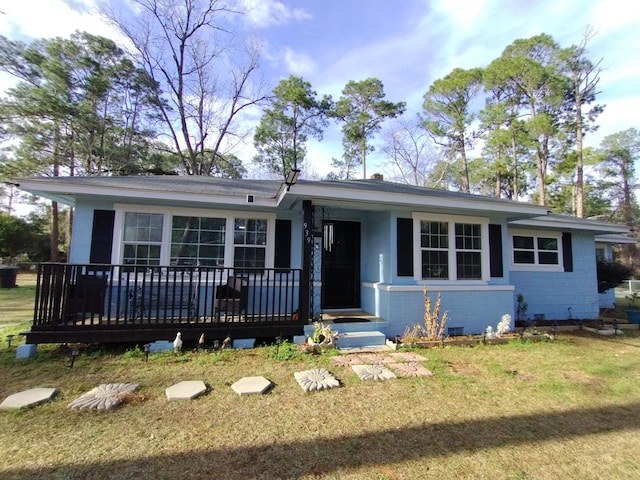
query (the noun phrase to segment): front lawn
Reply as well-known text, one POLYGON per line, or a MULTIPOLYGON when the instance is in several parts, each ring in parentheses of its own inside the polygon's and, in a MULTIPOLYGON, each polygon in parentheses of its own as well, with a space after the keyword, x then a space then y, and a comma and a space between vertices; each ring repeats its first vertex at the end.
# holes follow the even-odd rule
POLYGON ((60 394, 51 402, 27 410, 0 412, 0 478, 95 479, 180 478, 262 479, 407 479, 428 478, 547 479, 623 479, 635 477, 640 469, 640 337, 608 338, 577 332, 560 335, 555 342, 523 343, 517 340, 507 345, 416 350, 429 359, 423 364, 436 375, 431 377, 363 383, 349 367, 334 367, 329 355, 290 355, 286 345, 276 358, 274 345, 248 350, 192 352, 153 354, 146 363, 141 351, 103 350, 84 346, 72 369, 67 348, 40 345, 36 359, 16 361, 14 348, 0 347, 0 400, 13 393, 38 386, 59 388, 60 394), (111 412, 72 411, 65 405, 99 383, 134 382, 141 386, 125 405, 111 412), (315 367, 326 367, 343 383, 341 388, 306 394, 294 380, 294 372, 315 367), (212 390, 194 401, 167 402, 164 389, 182 380, 203 380, 212 390), (239 377, 261 375, 276 384, 267 395, 240 397, 230 387, 239 377))

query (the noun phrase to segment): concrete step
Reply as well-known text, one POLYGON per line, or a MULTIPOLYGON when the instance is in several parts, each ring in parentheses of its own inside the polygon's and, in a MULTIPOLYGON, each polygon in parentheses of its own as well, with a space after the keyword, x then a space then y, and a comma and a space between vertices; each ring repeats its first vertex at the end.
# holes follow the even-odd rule
POLYGON ((337 344, 339 349, 370 347, 386 347, 386 337, 382 332, 376 331, 358 331, 356 332, 351 332, 341 333, 338 339, 337 344))

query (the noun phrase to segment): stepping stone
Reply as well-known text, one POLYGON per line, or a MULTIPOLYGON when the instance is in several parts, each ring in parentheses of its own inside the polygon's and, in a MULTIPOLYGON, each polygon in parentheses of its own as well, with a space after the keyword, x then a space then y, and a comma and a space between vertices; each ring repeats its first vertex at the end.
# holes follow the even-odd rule
POLYGON ((8 396, 0 405, 0 409, 6 410, 13 409, 18 409, 33 406, 50 400, 58 391, 54 388, 32 388, 34 389, 27 390, 8 396))
POLYGON ((390 356, 385 354, 360 354, 359 356, 362 361, 362 363, 375 364, 395 363, 397 360, 390 356))
POLYGON ((358 355, 352 354, 348 355, 336 356, 330 357, 330 359, 334 365, 339 366, 343 366, 343 367, 355 365, 364 363, 358 355))
POLYGON ((269 380, 261 376, 256 376, 252 377, 244 377, 234 383, 231 387, 234 391, 240 395, 264 394, 268 390, 271 388, 272 384, 269 380))
POLYGON ((206 385, 201 381, 183 381, 165 389, 166 396, 168 401, 191 400, 196 398, 207 391, 206 385))
POLYGON ((395 353, 388 354, 394 358, 396 362, 425 362, 429 360, 427 358, 419 354, 412 352, 399 352, 395 353))
POLYGON ((395 374, 390 370, 381 365, 378 364, 374 365, 353 365, 352 368, 362 381, 375 380, 382 380, 393 379, 397 378, 395 374))
POLYGON ((306 391, 316 391, 338 387, 340 386, 339 382, 333 375, 323 368, 308 370, 294 373, 294 376, 299 385, 306 391))
POLYGON ((69 404, 67 408, 76 409, 109 410, 114 408, 124 401, 128 395, 132 393, 138 389, 138 385, 129 383, 118 383, 114 384, 102 384, 86 393, 69 404))
POLYGON ((404 377, 422 377, 433 376, 433 373, 417 362, 407 362, 403 363, 394 363, 386 365, 395 371, 399 376, 404 377))

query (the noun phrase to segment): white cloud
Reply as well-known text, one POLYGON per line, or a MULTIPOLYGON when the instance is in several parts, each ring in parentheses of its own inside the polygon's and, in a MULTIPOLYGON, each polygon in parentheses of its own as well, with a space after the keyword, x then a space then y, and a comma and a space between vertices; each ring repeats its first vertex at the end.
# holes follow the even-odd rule
POLYGON ((66 0, 21 0, 11 2, 1 8, 5 15, 0 15, 0 33, 10 38, 15 38, 25 37, 34 39, 39 38, 68 37, 76 30, 88 31, 95 35, 99 35, 115 39, 119 37, 116 31, 104 22, 97 13, 96 1, 92 0, 75 0, 73 4, 81 9, 73 8, 66 0))
POLYGON ((274 0, 243 0, 242 2, 247 10, 246 14, 249 22, 259 27, 265 27, 287 23, 291 21, 296 21, 309 19, 312 17, 305 10, 298 8, 290 8, 281 2, 274 0))
POLYGON ((478 24, 478 19, 487 8, 487 0, 476 0, 472 1, 464 0, 438 0, 433 3, 433 9, 447 18, 454 23, 456 29, 463 29, 472 27, 478 24))
POLYGON ((311 57, 305 54, 299 53, 290 48, 286 48, 284 52, 284 61, 288 71, 295 75, 304 77, 313 74, 316 70, 317 66, 311 57))

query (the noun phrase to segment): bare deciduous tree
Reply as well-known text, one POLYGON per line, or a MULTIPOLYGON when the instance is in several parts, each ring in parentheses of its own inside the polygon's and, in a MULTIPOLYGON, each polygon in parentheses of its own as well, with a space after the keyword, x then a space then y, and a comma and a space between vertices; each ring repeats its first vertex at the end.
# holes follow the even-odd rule
POLYGON ((439 160, 438 155, 433 148, 433 141, 421 124, 421 120, 414 121, 399 119, 384 133, 382 150, 387 158, 386 165, 393 174, 393 179, 411 185, 433 187, 432 183, 429 179, 435 165, 439 160))
POLYGON ((239 120, 243 112, 262 101, 261 86, 253 83, 259 64, 258 46, 250 41, 237 45, 236 38, 230 30, 230 17, 240 15, 221 0, 132 0, 133 11, 124 13, 103 6, 102 12, 131 42, 143 67, 158 85, 157 100, 167 132, 182 162, 185 172, 190 175, 217 175, 228 170, 224 164, 230 152, 249 132, 242 129, 239 120))

